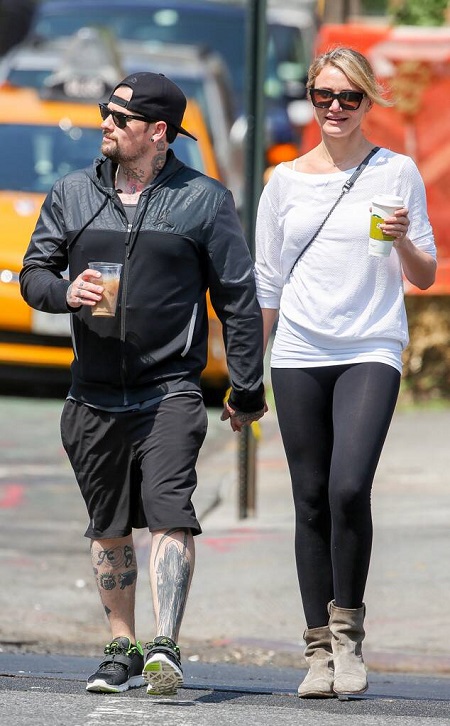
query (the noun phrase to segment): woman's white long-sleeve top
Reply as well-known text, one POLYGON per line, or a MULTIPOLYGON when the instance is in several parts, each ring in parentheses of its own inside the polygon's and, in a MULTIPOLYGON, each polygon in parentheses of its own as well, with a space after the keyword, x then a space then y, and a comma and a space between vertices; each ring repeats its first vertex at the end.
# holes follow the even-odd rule
POLYGON ((322 222, 354 170, 324 174, 302 173, 282 164, 275 168, 261 196, 256 223, 256 257, 255 270, 260 307, 280 310, 270 365, 276 367, 303 367, 367 361, 377 361, 389 364, 401 371, 401 354, 408 341, 408 329, 404 301, 403 279, 400 258, 394 248, 389 257, 373 257, 368 255, 368 239, 371 199, 379 193, 402 196, 409 213, 410 224, 408 236, 418 248, 436 256, 433 234, 427 213, 425 189, 419 172, 412 158, 381 148, 372 158, 349 192, 344 196, 314 241, 291 271, 296 259, 322 222))

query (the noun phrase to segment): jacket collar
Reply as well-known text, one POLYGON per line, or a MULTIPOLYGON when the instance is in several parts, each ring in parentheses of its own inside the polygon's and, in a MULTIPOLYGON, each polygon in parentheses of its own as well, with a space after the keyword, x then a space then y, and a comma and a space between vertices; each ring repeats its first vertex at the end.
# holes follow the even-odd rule
MULTIPOLYGON (((94 171, 97 182, 110 194, 115 192, 114 181, 118 165, 106 157, 102 157, 95 160, 94 165, 94 171)), ((148 188, 153 189, 164 184, 175 174, 186 165, 176 157, 172 149, 168 148, 166 162, 162 169, 148 188)))

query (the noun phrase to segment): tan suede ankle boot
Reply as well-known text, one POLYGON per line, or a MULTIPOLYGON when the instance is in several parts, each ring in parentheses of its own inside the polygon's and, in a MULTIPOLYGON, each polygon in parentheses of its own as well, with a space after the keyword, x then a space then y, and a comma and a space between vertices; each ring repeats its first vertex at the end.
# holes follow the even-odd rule
POLYGON ((306 629, 303 635, 306 645, 304 653, 304 657, 309 668, 308 673, 298 688, 298 695, 302 698, 325 698, 334 696, 333 687, 333 682, 334 676, 332 662, 331 631, 327 625, 319 628, 310 629, 306 629))
POLYGON ((331 601, 328 607, 330 616, 329 625, 332 637, 332 646, 334 670, 334 683, 333 688, 336 695, 357 695, 365 692, 368 687, 367 674, 362 655, 362 644, 365 634, 364 627, 365 605, 357 609, 340 608, 335 605, 335 601, 331 601))

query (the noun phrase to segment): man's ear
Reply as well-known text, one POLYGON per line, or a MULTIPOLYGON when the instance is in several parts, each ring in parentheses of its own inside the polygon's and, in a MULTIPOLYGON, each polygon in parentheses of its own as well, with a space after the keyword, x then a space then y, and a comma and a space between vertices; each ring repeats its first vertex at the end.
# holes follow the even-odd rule
POLYGON ((157 141, 164 137, 167 131, 167 123, 164 121, 157 121, 155 124, 152 135, 151 140, 153 142, 157 141))

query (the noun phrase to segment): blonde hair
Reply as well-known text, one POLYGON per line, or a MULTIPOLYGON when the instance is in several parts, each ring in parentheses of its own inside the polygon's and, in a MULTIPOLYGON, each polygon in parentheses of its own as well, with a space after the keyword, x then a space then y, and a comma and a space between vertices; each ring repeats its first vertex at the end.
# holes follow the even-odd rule
POLYGON ((342 72, 351 82, 362 90, 371 102, 384 106, 390 106, 393 102, 383 97, 384 89, 377 81, 372 67, 367 58, 359 52, 351 48, 345 47, 338 47, 320 55, 313 60, 308 72, 307 89, 314 88, 316 78, 323 69, 328 65, 334 66, 342 72))

